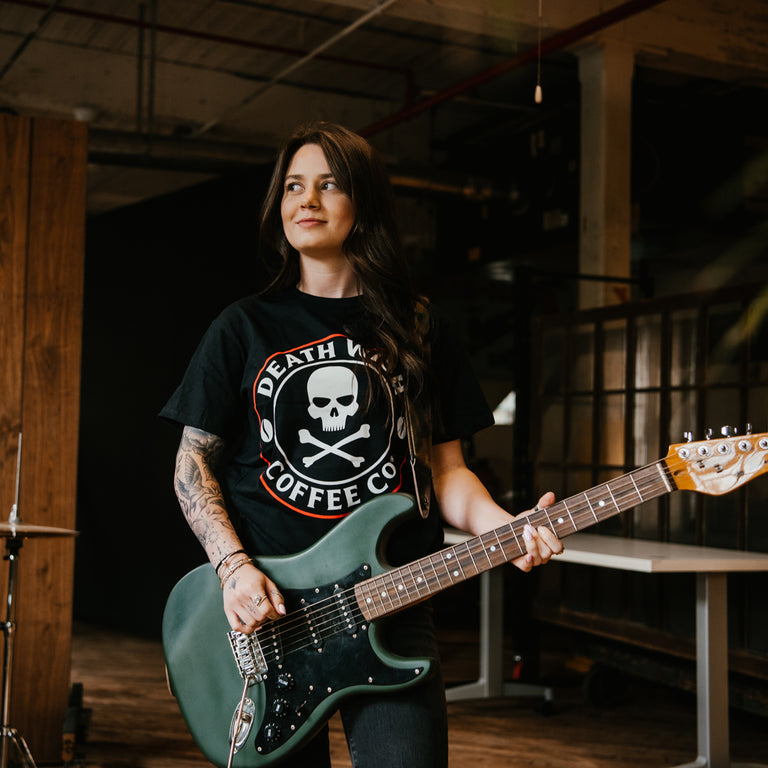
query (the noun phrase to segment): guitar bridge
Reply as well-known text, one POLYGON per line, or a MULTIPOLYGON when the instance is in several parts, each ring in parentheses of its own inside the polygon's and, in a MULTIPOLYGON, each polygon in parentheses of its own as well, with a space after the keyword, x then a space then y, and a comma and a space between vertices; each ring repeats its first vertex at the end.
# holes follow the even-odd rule
POLYGON ((228 637, 239 673, 242 679, 252 684, 268 670, 267 665, 261 647, 255 634, 247 634, 237 631, 229 631, 228 637))

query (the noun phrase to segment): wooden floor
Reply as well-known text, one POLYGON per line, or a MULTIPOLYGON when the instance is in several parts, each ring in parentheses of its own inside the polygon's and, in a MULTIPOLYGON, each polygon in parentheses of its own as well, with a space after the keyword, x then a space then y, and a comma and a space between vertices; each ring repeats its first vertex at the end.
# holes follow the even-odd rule
MULTIPOLYGON (((545 651, 541 661, 541 675, 554 685, 555 697, 551 713, 542 714, 532 700, 515 698, 449 703, 450 745, 450 768, 498 768, 505 766, 544 768, 651 768, 677 765, 696 759, 696 707, 693 695, 646 682, 631 680, 618 704, 600 709, 586 701, 581 688, 583 675, 567 660, 545 651)), ((189 734, 166 686, 160 641, 97 629, 91 626, 76 625, 73 641, 72 681, 83 685, 84 707, 92 711, 84 744, 79 744, 76 764, 85 768, 196 768, 210 765, 201 755, 189 734)), ((768 761, 768 722, 762 718, 732 712, 731 721, 732 758, 744 762, 768 761)), ((476 649, 471 631, 447 631, 442 650, 447 680, 464 682, 476 675, 476 649)), ((334 768, 347 768, 350 763, 337 721, 331 722, 334 768)))

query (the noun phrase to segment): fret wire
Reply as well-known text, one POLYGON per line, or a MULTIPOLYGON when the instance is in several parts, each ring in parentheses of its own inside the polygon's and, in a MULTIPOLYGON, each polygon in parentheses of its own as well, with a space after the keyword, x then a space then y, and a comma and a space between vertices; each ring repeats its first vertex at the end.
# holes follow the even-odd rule
POLYGON ((517 544, 518 539, 513 527, 515 523, 511 523, 505 527, 504 538, 499 537, 501 550, 503 551, 505 558, 507 562, 511 559, 509 549, 513 544, 517 544), (510 538, 510 535, 514 539, 514 543, 510 538))
POLYGON ((417 562, 421 576, 421 581, 424 585, 427 590, 427 595, 429 592, 426 574, 425 574, 421 564, 423 558, 417 562))
POLYGON ((394 576, 400 574, 400 568, 394 569, 388 572, 389 577, 392 584, 392 588, 399 603, 401 608, 403 606, 403 602, 401 594, 401 589, 403 589, 402 580, 400 580, 400 584, 398 584, 394 576))
MULTIPOLYGON (((514 528, 514 524, 510 524, 509 527, 511 532, 515 538, 515 542, 519 550, 521 555, 527 550, 521 546, 516 532, 514 528)), ((509 562, 509 558, 505 549, 505 555, 509 562)))
POLYGON ((576 530, 578 530, 575 523, 573 516, 569 508, 566 500, 563 500, 563 505, 570 519, 572 524, 576 530))
POLYGON ((667 477, 662 467, 662 462, 658 461, 660 462, 656 462, 655 466, 668 492, 672 492, 674 489, 670 485, 667 477))
POLYGON ((465 571, 465 564, 468 568, 469 564, 466 559, 465 555, 469 555, 470 560, 472 559, 469 549, 469 542, 464 542, 463 544, 454 546, 453 550, 454 558, 458 565, 461 573, 461 577, 466 580, 468 577, 465 571))
MULTIPOLYGON (((478 564, 478 556, 481 552, 486 558, 488 568, 492 568, 525 552, 514 522, 462 543, 358 584, 353 587, 359 609, 366 608, 373 618, 426 596, 487 569, 485 562, 478 564)), ((614 479, 583 493, 560 502, 575 532, 605 518, 596 509, 601 508, 606 518, 673 489, 663 467, 663 462, 657 462, 614 479), (616 511, 605 508, 609 500, 616 511)), ((553 531, 562 535, 566 531, 564 516, 556 515, 557 504, 550 508, 537 509, 527 520, 537 525, 546 523, 553 531)))
MULTIPOLYGON (((433 575, 432 577, 428 578, 428 584, 432 585, 433 579, 437 586, 441 586, 442 582, 438 573, 437 569, 435 565, 435 559, 438 555, 434 554, 429 556, 428 561, 432 569, 433 575)), ((430 595, 436 590, 430 585, 430 595)))
POLYGON ((374 578, 373 587, 374 589, 373 596, 379 607, 380 612, 385 615, 386 611, 386 607, 384 603, 383 584, 383 577, 380 575, 374 578))
POLYGON ((488 561, 489 568, 493 568, 494 564, 490 556, 489 548, 485 540, 489 538, 488 532, 480 537, 482 551, 488 561))
POLYGON ((471 542, 468 542, 466 550, 471 562, 474 573, 473 575, 477 575, 480 571, 475 560, 471 547, 471 542))
POLYGON ((590 510, 596 522, 599 522, 599 519, 593 508, 591 503, 589 499, 588 492, 585 492, 584 495, 590 510))
POLYGON ((448 560, 454 560, 453 553, 453 549, 445 550, 438 553, 441 557, 442 564, 450 581, 451 584, 455 583, 451 568, 449 566, 448 560))
POLYGON ((498 529, 494 529, 493 533, 495 537, 498 544, 499 550, 503 556, 505 562, 508 562, 509 559, 499 537, 498 533, 498 529))
POLYGON ((417 578, 414 577, 414 573, 413 568, 414 563, 410 563, 407 565, 409 576, 409 581, 412 589, 416 591, 417 598, 421 598, 421 594, 419 584, 417 578))
POLYGON ((373 597, 371 580, 367 580, 358 584, 363 600, 363 604, 368 610, 370 614, 370 618, 374 618, 379 614, 376 610, 376 605, 373 597))
POLYGON ((617 503, 611 490, 609 485, 607 484, 606 483, 606 488, 611 497, 611 499, 613 503, 617 510, 621 511, 621 509, 617 503))

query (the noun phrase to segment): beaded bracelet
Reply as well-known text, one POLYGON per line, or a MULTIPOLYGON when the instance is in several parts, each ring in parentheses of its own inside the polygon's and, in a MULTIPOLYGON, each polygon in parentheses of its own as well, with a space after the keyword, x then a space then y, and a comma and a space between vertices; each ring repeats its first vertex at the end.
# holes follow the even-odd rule
POLYGON ((215 569, 215 574, 216 572, 217 576, 219 571, 222 566, 228 559, 236 554, 246 554, 245 550, 240 549, 232 552, 226 555, 222 558, 218 564, 215 569))
POLYGON ((223 590, 225 584, 228 580, 238 569, 244 565, 252 562, 252 558, 245 558, 228 567, 220 581, 222 590, 223 590))

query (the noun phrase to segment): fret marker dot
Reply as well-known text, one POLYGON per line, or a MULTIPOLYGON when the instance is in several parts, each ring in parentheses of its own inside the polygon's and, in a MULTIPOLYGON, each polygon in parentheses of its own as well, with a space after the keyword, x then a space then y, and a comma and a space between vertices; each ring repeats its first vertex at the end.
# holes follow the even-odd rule
POLYGON ((601 507, 605 506, 605 502, 604 500, 600 500, 598 505, 601 507))
POLYGON ((456 577, 458 577, 459 573, 458 571, 454 571, 453 574, 456 577))
POLYGON ((402 591, 404 588, 402 584, 398 586, 398 590, 402 591))
POLYGON ((452 556, 451 553, 447 553, 446 558, 447 559, 451 559, 452 556))
POLYGON ((387 594, 386 591, 382 591, 381 594, 382 597, 386 597, 387 594))
POLYGON ((493 545, 490 548, 491 553, 496 551, 496 547, 497 546, 493 545))
POLYGON ((563 517, 559 517, 557 520, 557 521, 559 524, 563 524, 564 520, 564 518, 563 517))
POLYGON ((367 598, 366 602, 370 604, 372 602, 371 598, 367 598))
POLYGON ((423 580, 424 579, 420 576, 418 577, 417 578, 417 583, 421 583, 423 580))

